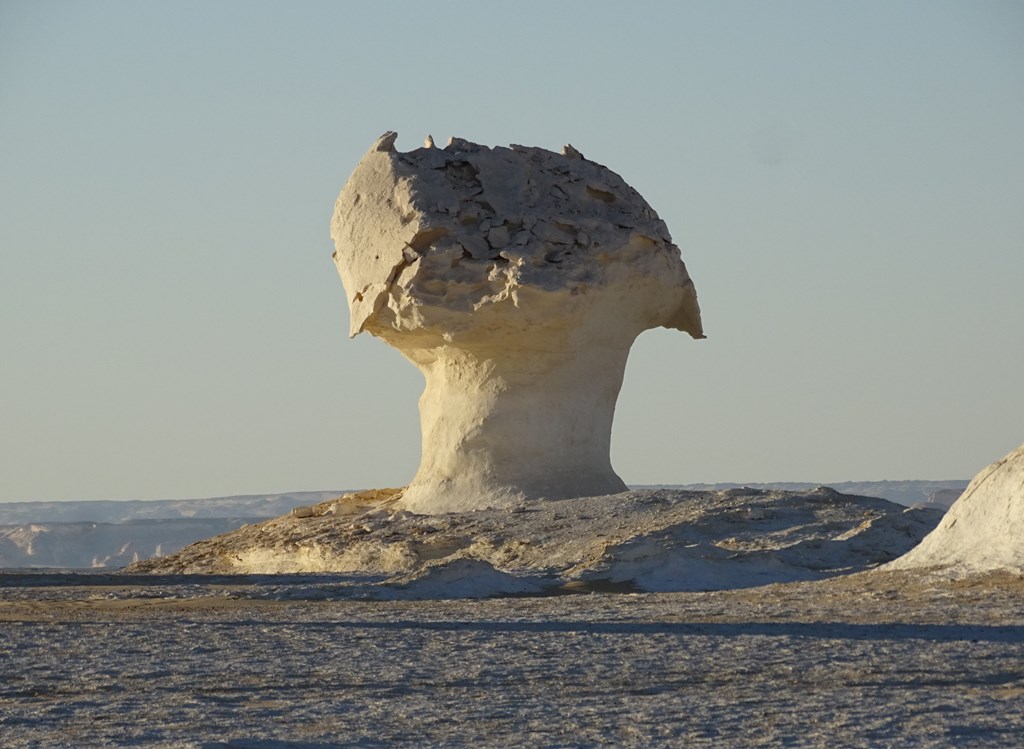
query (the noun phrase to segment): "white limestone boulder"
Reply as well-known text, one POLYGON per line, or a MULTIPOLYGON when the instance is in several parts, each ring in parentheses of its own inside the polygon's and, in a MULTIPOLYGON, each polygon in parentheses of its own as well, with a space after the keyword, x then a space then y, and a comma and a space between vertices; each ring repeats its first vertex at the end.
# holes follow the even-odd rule
POLYGON ((641 331, 661 326, 704 337, 695 288, 665 225, 646 201, 617 175, 568 146, 560 153, 518 146, 490 148, 454 138, 441 150, 428 138, 425 147, 404 153, 394 150, 395 132, 382 136, 360 162, 337 200, 330 234, 336 245, 334 258, 349 301, 352 336, 366 330, 396 348, 423 372, 426 382, 420 402, 422 453, 420 468, 399 503, 404 509, 427 514, 505 506, 527 499, 553 499, 616 493, 627 488, 611 467, 609 454, 612 419, 629 349, 641 331))
POLYGON ((940 523, 918 546, 888 565, 886 569, 942 568, 954 573, 969 574, 1003 570, 1024 575, 1024 444, 1005 457, 979 472, 940 523))

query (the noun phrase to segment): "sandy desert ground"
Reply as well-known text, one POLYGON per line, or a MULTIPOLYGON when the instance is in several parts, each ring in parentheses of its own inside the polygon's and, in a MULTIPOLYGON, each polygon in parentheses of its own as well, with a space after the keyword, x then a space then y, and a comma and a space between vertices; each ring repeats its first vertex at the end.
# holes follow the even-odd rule
POLYGON ((0 734, 4 747, 97 746, 205 747, 452 746, 782 746, 1019 747, 1024 728, 1024 579, 1006 574, 952 581, 920 573, 873 572, 820 581, 711 592, 622 594, 603 592, 480 600, 331 600, 337 577, 89 576, 14 574, 0 576, 0 734))

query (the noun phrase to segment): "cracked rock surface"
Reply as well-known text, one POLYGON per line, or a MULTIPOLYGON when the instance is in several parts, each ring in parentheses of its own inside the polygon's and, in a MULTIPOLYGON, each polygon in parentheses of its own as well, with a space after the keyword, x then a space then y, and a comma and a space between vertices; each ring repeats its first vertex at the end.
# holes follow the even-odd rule
POLYGON ((413 331, 441 340, 480 333, 481 321, 468 314, 510 300, 523 321, 544 324, 552 311, 518 303, 521 293, 560 292, 576 297, 628 279, 639 284, 648 275, 669 290, 647 314, 662 325, 703 337, 695 291, 666 226, 642 196, 614 172, 585 158, 569 145, 561 155, 541 148, 517 146, 491 148, 454 137, 445 148, 426 147, 403 153, 393 148, 397 134, 389 131, 376 142, 357 167, 337 201, 330 231, 338 247, 334 257, 351 305, 351 335, 367 330, 390 341, 393 330, 413 331))

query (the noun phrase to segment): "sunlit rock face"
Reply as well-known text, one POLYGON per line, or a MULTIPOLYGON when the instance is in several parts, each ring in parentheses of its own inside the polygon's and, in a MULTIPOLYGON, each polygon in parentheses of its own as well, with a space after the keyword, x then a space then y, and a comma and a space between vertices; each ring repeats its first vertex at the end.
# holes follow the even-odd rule
POLYGON ((990 465, 977 474, 937 527, 917 547, 887 566, 888 569, 940 568, 955 572, 974 573, 1004 570, 1024 575, 1024 444, 1001 459, 990 465))
POLYGON ((426 514, 496 507, 526 499, 554 499, 615 493, 627 488, 611 467, 609 454, 612 419, 629 349, 642 330, 663 326, 704 338, 695 288, 664 223, 642 197, 614 173, 566 146, 562 153, 519 146, 490 148, 454 138, 442 149, 432 144, 403 154, 394 148, 396 133, 386 133, 365 154, 337 200, 332 225, 335 261, 349 300, 352 336, 366 330, 396 348, 422 371, 427 384, 420 400, 422 455, 420 468, 401 500, 405 509, 426 514))

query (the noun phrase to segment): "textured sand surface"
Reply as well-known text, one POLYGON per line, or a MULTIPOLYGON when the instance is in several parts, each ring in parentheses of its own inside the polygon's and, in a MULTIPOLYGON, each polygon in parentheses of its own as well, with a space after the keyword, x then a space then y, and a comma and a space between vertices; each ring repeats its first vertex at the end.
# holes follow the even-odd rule
POLYGON ((0 736, 10 749, 49 746, 247 747, 410 746, 783 746, 1018 747, 1024 727, 1024 579, 996 575, 953 583, 914 573, 871 573, 818 582, 704 593, 602 594, 469 601, 316 601, 316 584, 212 578, 96 577, 90 587, 74 576, 0 578, 0 736))

